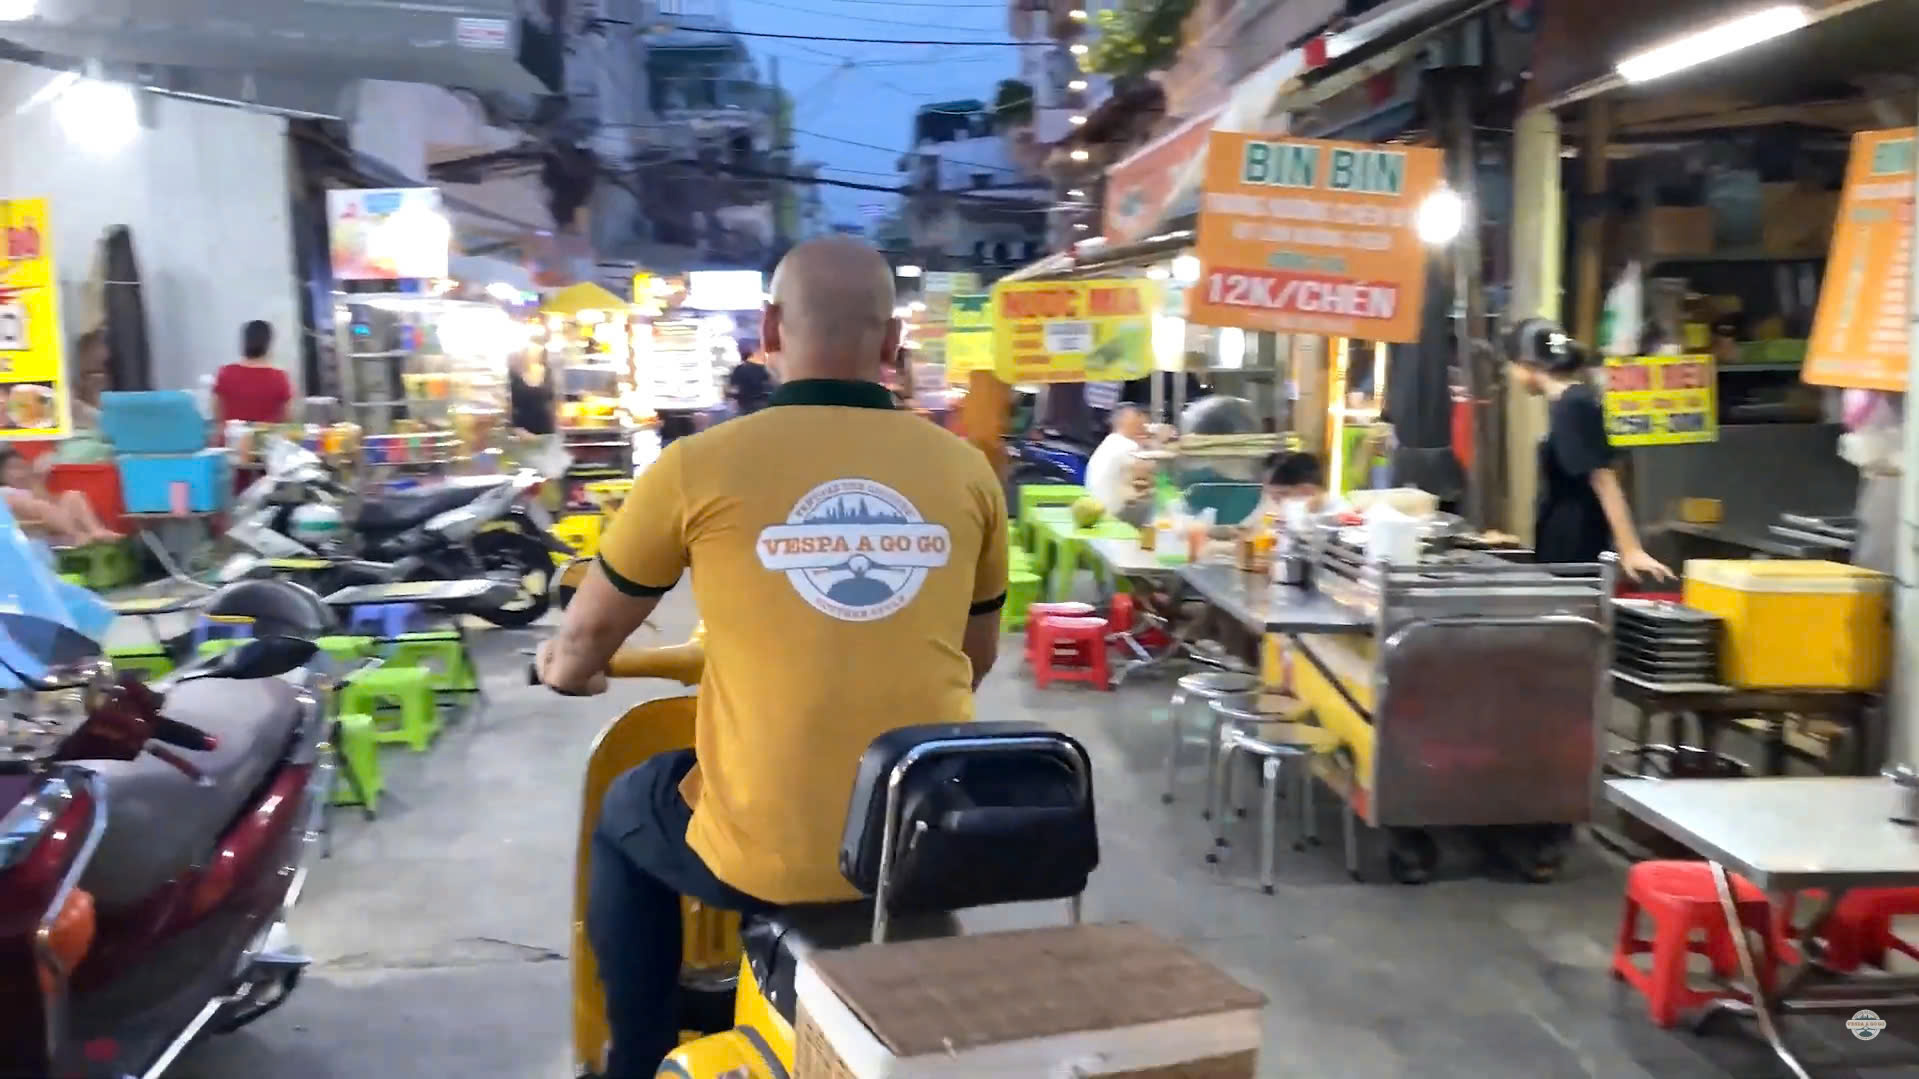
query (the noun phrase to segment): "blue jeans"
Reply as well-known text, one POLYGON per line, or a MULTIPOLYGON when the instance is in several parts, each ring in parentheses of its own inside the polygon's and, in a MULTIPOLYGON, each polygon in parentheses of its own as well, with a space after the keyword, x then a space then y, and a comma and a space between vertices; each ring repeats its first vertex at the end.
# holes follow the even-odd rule
POLYGON ((650 1079, 679 1038, 679 976, 682 957, 682 896, 690 896, 709 906, 746 913, 764 912, 773 907, 724 884, 685 842, 691 811, 677 788, 696 760, 692 749, 660 754, 614 780, 606 794, 590 852, 587 932, 604 988, 612 1043, 604 1079, 650 1079))

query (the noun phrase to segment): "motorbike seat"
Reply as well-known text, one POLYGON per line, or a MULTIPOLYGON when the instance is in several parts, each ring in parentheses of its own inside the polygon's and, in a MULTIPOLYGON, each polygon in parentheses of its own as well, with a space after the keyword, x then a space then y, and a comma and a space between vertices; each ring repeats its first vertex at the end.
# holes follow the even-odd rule
POLYGON ((381 495, 362 504, 354 527, 366 533, 396 532, 422 524, 441 513, 467 505, 486 493, 511 481, 506 477, 461 477, 433 486, 381 495))
MULTIPOLYGON (((740 931, 743 954, 762 992, 788 1022, 795 1022, 797 1001, 794 980, 800 961, 811 952, 849 948, 871 941, 873 910, 871 899, 844 902, 788 906, 743 918, 740 931)), ((958 935, 957 918, 943 912, 897 917, 889 923, 888 941, 928 939, 958 935)))
POLYGON ((81 882, 103 911, 134 905, 214 853, 216 842, 278 764, 284 760, 303 714, 294 686, 279 679, 233 680, 210 678, 177 684, 167 696, 165 715, 211 733, 219 743, 211 751, 199 752, 171 748, 199 768, 209 781, 203 786, 147 753, 135 760, 87 762, 107 783, 108 824, 96 856, 87 867, 81 882))

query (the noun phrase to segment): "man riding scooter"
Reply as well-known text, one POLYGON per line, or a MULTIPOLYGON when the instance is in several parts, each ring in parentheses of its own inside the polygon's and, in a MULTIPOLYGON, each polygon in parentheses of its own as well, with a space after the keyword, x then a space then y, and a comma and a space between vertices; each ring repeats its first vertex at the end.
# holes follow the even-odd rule
POLYGON ((741 912, 855 898, 836 862, 848 796, 862 752, 881 733, 908 724, 971 720, 972 692, 994 663, 1006 580, 1006 511, 998 480, 977 450, 894 404, 877 379, 900 342, 891 270, 876 251, 838 235, 801 244, 776 269, 760 335, 783 383, 765 410, 673 444, 641 476, 602 541, 600 557, 536 661, 541 683, 571 695, 603 692, 607 662, 690 566, 707 640, 694 750, 661 754, 613 782, 593 839, 587 922, 614 1032, 607 1079, 650 1076, 678 1039, 675 1004, 682 938, 680 895, 741 912))

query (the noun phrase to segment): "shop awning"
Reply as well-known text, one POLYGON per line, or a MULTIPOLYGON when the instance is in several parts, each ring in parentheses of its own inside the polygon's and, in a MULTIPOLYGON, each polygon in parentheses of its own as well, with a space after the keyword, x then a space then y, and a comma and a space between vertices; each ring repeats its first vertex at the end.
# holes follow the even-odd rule
POLYGON ((428 4, 407 0, 77 0, 35 0, 32 17, 0 25, 0 39, 36 53, 49 67, 100 62, 111 75, 133 79, 163 92, 315 116, 341 116, 345 88, 360 79, 383 79, 460 87, 471 91, 531 97, 556 92, 561 69, 556 38, 525 21, 513 0, 455 0, 428 4))
POLYGON ((582 282, 560 290, 541 304, 542 313, 571 316, 590 310, 605 312, 621 311, 628 303, 596 282, 582 282))
MULTIPOLYGON (((1766 6, 1761 0, 1609 0, 1604 4, 1544 4, 1534 44, 1532 76, 1526 88, 1526 105, 1561 106, 1625 86, 1614 70, 1614 64, 1635 54, 1766 6)), ((1861 9, 1880 6, 1881 0, 1801 0, 1812 13, 1812 25, 1777 41, 1733 54, 1728 60, 1744 61, 1752 55, 1793 47, 1794 40, 1824 21, 1861 9)), ((1911 39, 1911 23, 1885 25, 1886 43, 1902 46, 1911 39)), ((1703 68, 1717 68, 1726 61, 1716 61, 1703 68)), ((1666 80, 1660 80, 1656 85, 1669 88, 1666 80)))

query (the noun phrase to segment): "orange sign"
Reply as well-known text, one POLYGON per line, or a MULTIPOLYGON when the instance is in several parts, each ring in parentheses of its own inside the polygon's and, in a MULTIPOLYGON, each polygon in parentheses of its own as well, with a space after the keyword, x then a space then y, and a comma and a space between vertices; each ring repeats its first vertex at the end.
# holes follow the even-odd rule
POLYGON ((1807 383, 1838 387, 1900 391, 1907 389, 1908 344, 1907 319, 1914 202, 1915 128, 1859 132, 1853 138, 1846 179, 1802 376, 1807 383))
POLYGON ((1108 170, 1104 203, 1103 235, 1110 244, 1133 242, 1157 230, 1173 209, 1173 202, 1182 190, 1189 192, 1207 150, 1208 138, 1221 111, 1214 107, 1145 146, 1108 170))
POLYGON ((1189 290, 1190 320, 1198 324, 1404 343, 1417 340, 1427 256, 1414 224, 1417 209, 1442 183, 1442 155, 1439 150, 1214 131, 1211 136, 1198 227, 1201 279, 1189 290))

